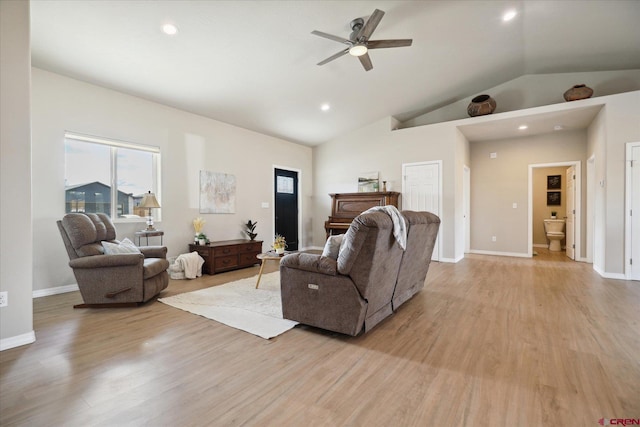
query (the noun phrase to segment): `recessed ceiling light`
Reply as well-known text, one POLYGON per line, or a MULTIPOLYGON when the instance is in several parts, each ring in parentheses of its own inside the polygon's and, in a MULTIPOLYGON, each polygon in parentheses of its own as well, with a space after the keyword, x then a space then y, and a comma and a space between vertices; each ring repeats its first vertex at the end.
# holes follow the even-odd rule
POLYGON ((514 10, 508 10, 510 11, 505 12, 502 17, 503 21, 506 22, 511 21, 517 14, 518 13, 514 10))
POLYGON ((517 128, 520 130, 524 130, 528 129, 528 126, 526 125, 521 125, 517 128))
POLYGON ((562 129, 565 128, 561 125, 556 125, 552 128, 556 131, 564 130, 562 129))
POLYGON ((178 31, 177 27, 175 25, 171 24, 165 24, 162 26, 162 30, 165 34, 170 35, 175 35, 178 31))
POLYGON ((322 111, 326 111, 325 112, 330 110, 330 105, 327 103, 325 103, 321 105, 320 108, 322 111))

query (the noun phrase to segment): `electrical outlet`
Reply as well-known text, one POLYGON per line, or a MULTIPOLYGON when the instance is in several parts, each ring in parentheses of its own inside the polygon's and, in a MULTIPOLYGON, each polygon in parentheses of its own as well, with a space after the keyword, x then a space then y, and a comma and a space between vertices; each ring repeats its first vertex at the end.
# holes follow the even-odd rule
POLYGON ((0 293, 0 307, 4 307, 8 306, 8 293, 7 291, 3 291, 1 292, 0 293))
POLYGON ((492 236, 492 242, 496 242, 497 241, 497 237, 496 236, 492 236))

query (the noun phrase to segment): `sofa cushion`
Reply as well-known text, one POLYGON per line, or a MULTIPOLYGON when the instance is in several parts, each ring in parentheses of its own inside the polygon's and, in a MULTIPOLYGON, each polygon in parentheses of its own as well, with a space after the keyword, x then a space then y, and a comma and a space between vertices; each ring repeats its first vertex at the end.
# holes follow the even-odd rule
POLYGON ((103 255, 105 252, 104 247, 99 243, 91 243, 76 249, 77 256, 82 257, 98 255, 103 255))
POLYGON ((98 216, 102 221, 102 222, 105 226, 106 234, 103 240, 115 240, 116 238, 116 230, 109 216, 103 213, 99 213, 98 216))
POLYGON ((62 220, 63 226, 69 238, 70 243, 75 250, 83 246, 97 241, 97 234, 96 229, 91 219, 83 213, 71 213, 66 215, 62 220))
POLYGON ((149 278, 153 277, 159 274, 168 269, 170 265, 169 261, 165 259, 155 258, 145 258, 143 264, 143 277, 145 280, 149 278))
POLYGON ((341 246, 342 242, 343 242, 344 234, 338 234, 340 235, 329 236, 325 244, 322 254, 322 256, 337 260, 341 246))
POLYGON ((93 213, 84 214, 93 222, 93 224, 96 230, 96 240, 99 241, 106 240, 107 233, 107 229, 105 224, 101 218, 97 214, 93 213))
POLYGON ((134 245, 132 241, 126 238, 120 243, 115 243, 104 241, 101 243, 104 248, 104 253, 108 255, 118 254, 137 253, 141 253, 139 249, 134 245))

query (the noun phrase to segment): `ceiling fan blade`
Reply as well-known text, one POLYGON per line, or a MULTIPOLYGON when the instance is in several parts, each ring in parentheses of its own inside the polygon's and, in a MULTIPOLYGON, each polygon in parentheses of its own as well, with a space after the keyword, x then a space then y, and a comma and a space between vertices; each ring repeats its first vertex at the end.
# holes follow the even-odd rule
POLYGON ((318 66, 323 65, 340 57, 348 53, 349 51, 349 49, 345 49, 345 50, 339 52, 324 60, 317 64, 318 66))
POLYGON ((358 35, 357 40, 368 40, 380 22, 385 13, 379 9, 375 9, 373 13, 369 18, 363 27, 358 35))
POLYGON ((335 41, 349 45, 350 45, 354 44, 349 40, 336 36, 315 30, 310 33, 312 34, 329 39, 335 41))
POLYGON ((367 41, 366 45, 368 49, 388 48, 412 46, 412 39, 398 39, 396 40, 385 40, 367 41))
POLYGON ((373 67, 371 60, 367 52, 365 54, 358 57, 365 70, 368 71, 372 69, 373 67))

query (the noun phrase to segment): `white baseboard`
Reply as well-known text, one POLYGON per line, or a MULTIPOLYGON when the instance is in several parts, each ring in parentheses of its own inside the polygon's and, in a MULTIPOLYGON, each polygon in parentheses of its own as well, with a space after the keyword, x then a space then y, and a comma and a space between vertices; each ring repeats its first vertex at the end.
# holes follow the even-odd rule
POLYGON ((2 351, 21 346, 25 345, 30 344, 36 341, 35 333, 36 332, 32 331, 25 334, 20 335, 12 337, 6 338, 0 340, 0 351, 2 351))
POLYGON ((53 295, 71 292, 80 290, 79 289, 77 284, 55 287, 39 290, 34 290, 32 293, 32 298, 38 298, 53 295))
POLYGON ((472 254, 487 255, 501 256, 516 257, 529 258, 529 255, 527 253, 523 253, 501 252, 493 251, 475 250, 471 250, 468 252, 472 254))
POLYGON ((460 261, 465 257, 463 255, 462 257, 456 258, 446 258, 442 257, 438 260, 437 260, 438 262, 449 263, 456 263, 460 261))
POLYGON ((549 245, 547 244, 534 244, 532 245, 533 247, 548 248, 549 245))
POLYGON ((601 277, 609 279, 626 280, 627 280, 625 274, 621 273, 608 273, 603 271, 598 267, 594 265, 593 268, 601 277))

